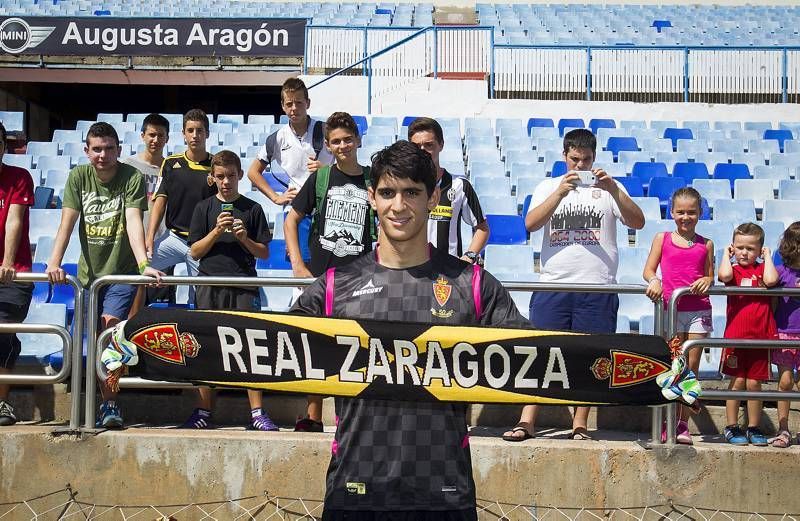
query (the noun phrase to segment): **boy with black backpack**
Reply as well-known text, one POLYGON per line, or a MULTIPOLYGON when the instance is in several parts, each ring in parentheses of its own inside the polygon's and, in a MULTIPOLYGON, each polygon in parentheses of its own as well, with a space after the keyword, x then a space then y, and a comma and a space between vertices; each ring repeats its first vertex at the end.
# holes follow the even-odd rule
MULTIPOLYGON (((295 277, 318 277, 329 268, 342 266, 372 250, 377 237, 374 212, 369 204, 368 191, 370 185, 370 167, 358 165, 357 152, 360 139, 357 125, 349 113, 337 112, 330 116, 326 123, 325 144, 335 159, 335 164, 322 167, 310 176, 293 201, 284 223, 286 247, 295 277), (310 265, 306 264, 301 253, 298 229, 300 222, 309 214, 312 218, 311 231, 309 235, 310 265)), ((309 396, 308 417, 297 421, 296 430, 321 432, 322 398, 309 396)))

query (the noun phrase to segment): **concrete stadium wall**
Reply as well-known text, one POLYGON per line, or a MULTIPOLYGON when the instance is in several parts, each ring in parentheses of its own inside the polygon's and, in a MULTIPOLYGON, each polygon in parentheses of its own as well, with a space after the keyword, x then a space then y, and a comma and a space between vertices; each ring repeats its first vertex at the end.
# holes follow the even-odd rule
MULTIPOLYGON (((324 476, 328 464, 331 434, 265 433, 220 430, 200 432, 142 429, 103 433, 80 441, 72 437, 53 437, 43 427, 15 426, 0 431, 0 503, 17 502, 63 488, 68 482, 81 501, 104 505, 180 505, 204 501, 218 501, 262 494, 319 501, 324 495, 324 476)), ((672 503, 728 512, 795 514, 800 512, 800 497, 788 488, 787 476, 800 453, 797 446, 786 450, 732 447, 724 444, 687 448, 648 450, 631 441, 571 441, 560 439, 539 439, 517 444, 472 436, 474 474, 479 499, 511 505, 535 505, 540 513, 548 507, 615 509, 672 503)), ((507 519, 531 519, 530 514, 519 509, 507 519)), ((484 511, 480 519, 498 519, 497 515, 484 511)), ((9 519, 28 519, 31 513, 20 511, 21 516, 9 519)), ((190 515, 177 515, 176 520, 195 519, 190 515)), ((217 514, 218 519, 234 518, 217 514)))

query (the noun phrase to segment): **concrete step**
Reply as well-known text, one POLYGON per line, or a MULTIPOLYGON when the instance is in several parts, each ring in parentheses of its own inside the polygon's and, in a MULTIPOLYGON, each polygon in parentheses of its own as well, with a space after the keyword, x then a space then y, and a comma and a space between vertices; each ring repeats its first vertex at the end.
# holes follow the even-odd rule
MULTIPOLYGON (((195 407, 196 393, 191 390, 171 391, 123 390, 118 399, 127 425, 176 425, 182 423, 195 407)), ((19 418, 26 421, 46 421, 69 422, 71 394, 67 393, 65 384, 52 387, 12 388, 10 399, 19 418)), ((588 428, 626 432, 649 432, 651 415, 648 407, 605 407, 591 409, 588 428)), ((214 422, 220 425, 246 425, 249 421, 249 405, 243 390, 220 390, 215 393, 214 422)), ((521 407, 515 406, 487 404, 473 404, 468 407, 468 424, 476 426, 504 429, 517 423, 521 407)), ((275 422, 282 426, 293 426, 298 416, 304 415, 306 410, 306 397, 273 394, 264 396, 264 408, 275 422)), ((717 434, 722 432, 726 424, 724 403, 719 402, 707 403, 701 413, 690 419, 690 430, 696 434, 717 434)), ((563 406, 548 406, 541 409, 537 422, 537 430, 556 429, 569 429, 571 425, 571 409, 563 406)), ((778 423, 775 402, 768 402, 761 424, 763 431, 774 434, 778 423)), ((323 420, 326 425, 334 425, 334 400, 327 397, 323 403, 323 420)), ((790 431, 800 431, 800 409, 794 403, 790 415, 790 431)), ((740 423, 744 423, 744 407, 740 407, 740 423)), ((706 388, 718 387, 721 383, 706 383, 706 388)))

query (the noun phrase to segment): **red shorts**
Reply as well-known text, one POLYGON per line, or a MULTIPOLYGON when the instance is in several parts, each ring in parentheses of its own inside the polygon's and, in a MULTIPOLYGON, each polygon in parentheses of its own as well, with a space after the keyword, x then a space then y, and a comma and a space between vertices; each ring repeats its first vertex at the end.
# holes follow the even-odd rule
POLYGON ((769 367, 770 363, 769 354, 770 350, 764 349, 745 349, 725 348, 722 355, 721 372, 729 376, 764 381, 768 380, 769 376, 769 367))

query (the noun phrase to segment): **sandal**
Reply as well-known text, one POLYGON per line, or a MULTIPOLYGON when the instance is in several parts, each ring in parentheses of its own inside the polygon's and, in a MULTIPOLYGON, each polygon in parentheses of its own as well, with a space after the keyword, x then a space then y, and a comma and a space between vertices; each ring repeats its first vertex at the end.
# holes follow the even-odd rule
POLYGON ((527 440, 533 438, 534 436, 531 431, 533 430, 533 426, 528 422, 520 422, 512 428, 509 432, 511 434, 503 434, 502 439, 509 442, 519 442, 527 440), (524 434, 521 437, 516 434, 520 432, 524 434))
POLYGON ((568 438, 574 440, 592 441, 595 439, 589 434, 587 429, 583 427, 579 427, 574 429, 573 430, 568 438))
POLYGON ((791 444, 791 435, 788 431, 784 430, 778 433, 775 437, 769 439, 768 441, 771 446, 777 448, 788 448, 791 444))

